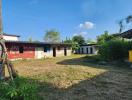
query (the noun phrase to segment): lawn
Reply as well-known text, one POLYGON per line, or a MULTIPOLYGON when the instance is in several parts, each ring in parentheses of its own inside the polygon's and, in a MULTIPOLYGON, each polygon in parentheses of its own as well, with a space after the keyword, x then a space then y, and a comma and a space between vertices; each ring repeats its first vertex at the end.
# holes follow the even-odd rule
POLYGON ((39 96, 41 96, 43 100, 108 100, 132 100, 132 69, 118 66, 109 66, 99 65, 93 62, 91 63, 88 57, 85 57, 85 55, 71 55, 73 56, 66 57, 62 57, 49 59, 33 60, 27 60, 17 61, 13 62, 16 69, 19 73, 19 75, 28 79, 35 81, 39 86, 39 93, 38 91, 39 96))

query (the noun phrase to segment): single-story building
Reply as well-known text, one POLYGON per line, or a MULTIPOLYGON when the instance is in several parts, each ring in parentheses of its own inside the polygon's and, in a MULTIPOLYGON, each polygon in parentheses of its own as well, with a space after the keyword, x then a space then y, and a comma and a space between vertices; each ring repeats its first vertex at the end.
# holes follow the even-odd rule
POLYGON ((59 43, 37 42, 20 41, 19 42, 19 37, 21 36, 10 35, 4 34, 3 37, 6 41, 5 40, 5 44, 7 48, 8 58, 12 60, 21 59, 35 59, 48 58, 55 57, 66 56, 71 55, 72 50, 71 48, 71 44, 59 43), (8 39, 7 37, 8 35, 8 39))
POLYGON ((124 32, 123 32, 120 34, 115 34, 115 36, 117 36, 128 39, 132 39, 132 29, 129 30, 124 32))
POLYGON ((85 45, 80 45, 80 48, 74 52, 77 54, 97 54, 98 50, 98 45, 96 44, 83 44, 85 45))

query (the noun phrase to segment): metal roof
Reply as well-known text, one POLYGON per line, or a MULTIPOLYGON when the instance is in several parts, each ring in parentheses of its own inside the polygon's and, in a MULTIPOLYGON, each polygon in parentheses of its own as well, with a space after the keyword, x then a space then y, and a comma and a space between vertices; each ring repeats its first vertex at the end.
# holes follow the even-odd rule
POLYGON ((90 43, 92 44, 83 44, 79 46, 98 46, 98 44, 94 43, 90 43))
POLYGON ((132 29, 129 30, 124 32, 120 34, 117 35, 120 36, 124 38, 131 39, 132 37, 132 29))
POLYGON ((10 36, 21 37, 19 35, 9 34, 4 33, 2 34, 6 36, 10 36))
POLYGON ((72 44, 65 43, 59 42, 61 43, 57 42, 36 42, 22 41, 4 41, 7 43, 21 44, 29 44, 42 45, 69 45, 70 46, 72 44))

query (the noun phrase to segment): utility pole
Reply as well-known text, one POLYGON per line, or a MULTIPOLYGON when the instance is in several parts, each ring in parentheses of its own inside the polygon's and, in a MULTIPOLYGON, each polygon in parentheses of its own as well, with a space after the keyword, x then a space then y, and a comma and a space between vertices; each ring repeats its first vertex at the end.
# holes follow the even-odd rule
POLYGON ((0 32, 1 34, 3 30, 2 29, 2 0, 0 0, 0 32))

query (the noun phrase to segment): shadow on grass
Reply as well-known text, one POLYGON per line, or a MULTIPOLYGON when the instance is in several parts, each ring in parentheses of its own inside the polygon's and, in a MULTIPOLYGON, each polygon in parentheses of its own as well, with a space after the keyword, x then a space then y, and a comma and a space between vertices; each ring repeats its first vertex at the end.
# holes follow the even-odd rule
POLYGON ((116 68, 113 68, 109 66, 101 66, 96 64, 98 61, 98 57, 95 61, 95 57, 94 60, 88 59, 87 55, 86 57, 69 59, 59 62, 56 64, 67 65, 75 65, 88 66, 100 69, 106 69, 106 71, 95 76, 90 78, 86 78, 85 80, 82 80, 75 84, 73 84, 70 86, 66 88, 61 88, 54 86, 55 85, 50 83, 44 82, 38 82, 40 85, 40 90, 39 94, 43 99, 44 100, 108 100, 132 100, 132 93, 131 95, 132 89, 132 79, 131 75, 132 75, 131 71, 128 70, 123 68, 118 68, 115 70, 116 68), (94 65, 94 61, 96 62, 94 65))
POLYGON ((87 66, 98 68, 105 69, 109 69, 109 70, 114 68, 115 69, 119 69, 117 68, 122 69, 128 69, 126 70, 130 69, 130 63, 125 62, 123 61, 119 61, 105 62, 100 59, 98 55, 92 55, 88 56, 88 55, 83 57, 77 58, 68 59, 58 62, 57 63, 57 64, 62 65, 72 65, 79 66, 77 65, 84 66, 89 67, 87 66))
MULTIPOLYGON (((98 65, 98 58, 94 59, 96 58, 92 56, 87 56, 85 57, 69 59, 64 60, 60 62, 57 62, 57 64, 64 65, 73 65, 77 66, 77 65, 96 68, 99 69, 106 69, 106 71, 94 76, 90 77, 84 77, 86 78, 81 80, 77 80, 77 83, 73 83, 74 79, 73 80, 67 79, 66 80, 72 83, 69 87, 65 88, 60 88, 58 83, 58 86, 55 85, 54 82, 49 82, 45 80, 40 80, 45 77, 45 73, 41 78, 34 78, 36 77, 30 78, 25 78, 28 83, 32 85, 32 84, 36 84, 38 87, 38 97, 40 97, 41 98, 35 100, 108 100, 132 100, 132 73, 130 70, 118 68, 117 69, 114 67, 98 65)), ((56 77, 59 78, 60 78, 60 80, 57 80, 59 84, 59 82, 63 84, 63 80, 62 82, 61 80, 61 76, 59 76, 51 77, 48 75, 52 73, 48 73, 46 78, 49 77, 49 80, 56 80, 56 77)), ((63 75, 66 77, 65 75, 67 74, 63 75)), ((58 73, 61 74, 63 73, 58 73)))
POLYGON ((106 72, 94 77, 93 77, 89 79, 83 80, 76 84, 74 84, 71 86, 67 88, 58 88, 53 85, 53 84, 42 82, 37 82, 40 84, 39 93, 39 97, 40 95, 43 99, 44 100, 108 100, 132 100, 132 93, 131 95, 132 89, 132 81, 129 81, 129 79, 132 79, 132 78, 127 76, 127 74, 106 72), (126 78, 128 79, 125 79, 126 78))

